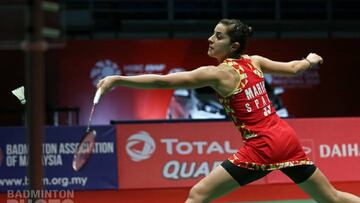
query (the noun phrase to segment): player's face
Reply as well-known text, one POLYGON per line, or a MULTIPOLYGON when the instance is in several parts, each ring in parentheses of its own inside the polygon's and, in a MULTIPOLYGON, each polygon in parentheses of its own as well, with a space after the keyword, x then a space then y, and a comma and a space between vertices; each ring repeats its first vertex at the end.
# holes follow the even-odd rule
POLYGON ((207 52, 210 57, 216 58, 220 62, 230 55, 232 50, 231 47, 230 37, 226 34, 228 28, 224 25, 219 23, 220 24, 217 24, 214 30, 214 33, 208 38, 209 44, 208 52, 207 52))

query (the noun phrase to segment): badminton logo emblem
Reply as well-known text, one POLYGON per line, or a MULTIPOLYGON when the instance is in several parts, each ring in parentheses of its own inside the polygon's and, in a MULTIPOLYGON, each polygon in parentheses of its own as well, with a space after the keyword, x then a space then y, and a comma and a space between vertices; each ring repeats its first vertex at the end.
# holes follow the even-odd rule
POLYGON ((130 136, 127 141, 126 150, 127 154, 129 155, 132 160, 138 162, 144 160, 149 159, 154 152, 156 147, 155 143, 153 139, 148 133, 144 131, 141 131, 137 133, 130 136))
POLYGON ((95 66, 91 69, 90 76, 92 80, 92 84, 95 86, 97 85, 98 81, 107 76, 114 75, 121 75, 121 72, 117 64, 114 62, 108 59, 104 60, 101 60, 97 62, 96 62, 95 66))

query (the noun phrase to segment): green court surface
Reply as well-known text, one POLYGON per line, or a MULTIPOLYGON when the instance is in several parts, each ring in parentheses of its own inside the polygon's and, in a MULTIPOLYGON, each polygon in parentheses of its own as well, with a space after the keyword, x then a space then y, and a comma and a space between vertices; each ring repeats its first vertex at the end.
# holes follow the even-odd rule
MULTIPOLYGON (((313 200, 288 200, 286 201, 270 201, 254 202, 240 202, 243 203, 317 203, 313 200)), ((233 203, 235 203, 234 201, 233 203)), ((238 203, 240 203, 239 201, 238 203)))

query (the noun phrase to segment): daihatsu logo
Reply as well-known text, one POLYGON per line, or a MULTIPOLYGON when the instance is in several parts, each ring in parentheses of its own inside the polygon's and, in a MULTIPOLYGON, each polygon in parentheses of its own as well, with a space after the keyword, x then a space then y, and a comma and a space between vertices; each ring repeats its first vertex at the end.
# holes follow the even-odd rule
POLYGON ((303 146, 303 149, 306 155, 310 154, 312 151, 313 150, 309 147, 303 146))

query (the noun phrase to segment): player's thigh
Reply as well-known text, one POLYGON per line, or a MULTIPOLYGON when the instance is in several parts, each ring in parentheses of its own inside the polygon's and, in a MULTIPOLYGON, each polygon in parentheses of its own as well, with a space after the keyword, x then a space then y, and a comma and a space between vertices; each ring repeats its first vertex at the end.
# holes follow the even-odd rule
POLYGON ((328 203, 332 202, 336 199, 337 193, 336 189, 332 186, 328 180, 320 170, 313 165, 305 165, 303 166, 299 166, 282 169, 282 173, 283 172, 297 184, 300 188, 314 199, 319 202, 328 202, 328 203))
POLYGON ((209 175, 208 175, 202 179, 195 185, 193 187, 190 192, 191 193, 195 193, 203 196, 207 199, 213 199, 219 197, 232 191, 240 187, 238 183, 222 166, 218 166, 213 170, 211 171, 209 175))
POLYGON ((210 174, 200 181, 194 186, 194 189, 202 193, 206 196, 212 199, 219 197, 232 191, 240 187, 250 183, 263 177, 267 175, 271 171, 257 171, 239 167, 234 165, 230 161, 226 160, 219 166, 213 170, 210 174))
POLYGON ((314 172, 314 173, 310 178, 303 182, 298 184, 299 187, 317 201, 320 202, 334 202, 335 199, 336 201, 337 195, 337 191, 330 183, 323 173, 318 169, 314 172))

